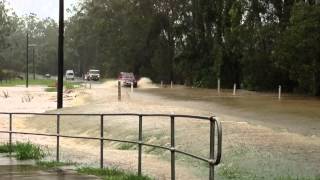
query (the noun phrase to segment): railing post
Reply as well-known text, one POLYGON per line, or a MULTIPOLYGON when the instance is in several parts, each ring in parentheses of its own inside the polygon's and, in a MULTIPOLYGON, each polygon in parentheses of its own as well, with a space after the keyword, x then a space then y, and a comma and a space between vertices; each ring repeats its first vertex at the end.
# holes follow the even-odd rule
POLYGON ((171 115, 171 180, 175 180, 175 119, 174 115, 171 115))
POLYGON ((12 115, 10 112, 9 117, 9 153, 11 156, 12 148, 12 115))
POLYGON ((118 101, 121 101, 121 81, 118 81, 118 101))
POLYGON ((217 82, 218 80, 217 85, 217 91, 219 95, 221 91, 221 82, 219 77, 218 79, 217 82))
POLYGON ((60 114, 57 114, 57 120, 56 124, 57 122, 56 128, 57 126, 57 136, 56 134, 57 139, 56 144, 57 142, 56 149, 56 161, 59 162, 60 160, 60 155, 59 157, 60 153, 60 114))
POLYGON ((133 93, 134 89, 134 85, 132 81, 131 83, 131 93, 133 93))
POLYGON ((104 157, 104 142, 103 137, 104 139, 104 115, 101 115, 100 118, 100 138, 101 136, 100 143, 100 166, 101 170, 104 166, 103 164, 104 160, 103 161, 104 157))
POLYGON ((210 119, 210 154, 209 171, 209 180, 214 180, 214 162, 215 146, 215 120, 212 116, 210 119))
POLYGON ((282 88, 281 85, 279 85, 278 90, 278 100, 282 100, 281 99, 282 88))
POLYGON ((139 137, 138 141, 139 139, 138 150, 138 175, 141 176, 142 174, 142 143, 143 139, 142 134, 142 117, 143 119, 142 115, 139 115, 139 137))

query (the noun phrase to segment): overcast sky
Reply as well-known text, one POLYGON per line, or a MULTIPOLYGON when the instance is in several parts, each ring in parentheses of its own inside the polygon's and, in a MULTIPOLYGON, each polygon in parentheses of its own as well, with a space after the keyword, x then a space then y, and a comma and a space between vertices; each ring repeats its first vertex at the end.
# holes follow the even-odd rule
MULTIPOLYGON (((43 18, 50 17, 56 20, 58 20, 59 14, 59 0, 7 0, 8 3, 11 8, 15 11, 18 16, 22 16, 27 14, 34 13, 38 15, 38 17, 43 18)), ((65 9, 70 8, 72 4, 74 4, 79 0, 65 0, 65 9)), ((68 16, 67 14, 64 16, 68 16)))

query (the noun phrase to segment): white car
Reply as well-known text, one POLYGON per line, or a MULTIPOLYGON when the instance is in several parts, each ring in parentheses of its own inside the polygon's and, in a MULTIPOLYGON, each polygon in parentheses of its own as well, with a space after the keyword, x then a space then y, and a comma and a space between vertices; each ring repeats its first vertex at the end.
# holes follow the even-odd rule
POLYGON ((91 69, 90 69, 87 75, 87 80, 91 81, 91 80, 95 81, 99 81, 100 79, 100 71, 99 70, 91 69))
POLYGON ((74 72, 73 70, 67 70, 66 73, 65 77, 67 81, 68 80, 74 80, 75 79, 74 72))

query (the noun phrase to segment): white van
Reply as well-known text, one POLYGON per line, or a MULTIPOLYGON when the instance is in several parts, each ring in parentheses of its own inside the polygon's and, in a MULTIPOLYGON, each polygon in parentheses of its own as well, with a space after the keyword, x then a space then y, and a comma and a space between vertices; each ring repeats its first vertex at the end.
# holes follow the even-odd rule
POLYGON ((74 80, 75 76, 74 75, 74 71, 72 70, 67 70, 66 73, 65 77, 67 81, 68 80, 74 80))

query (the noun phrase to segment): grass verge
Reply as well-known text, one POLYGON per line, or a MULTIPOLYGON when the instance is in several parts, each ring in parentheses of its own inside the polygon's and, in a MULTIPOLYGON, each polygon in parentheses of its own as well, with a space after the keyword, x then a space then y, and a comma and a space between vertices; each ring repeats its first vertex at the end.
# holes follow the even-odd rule
POLYGON ((76 163, 72 162, 65 162, 49 161, 37 161, 36 164, 37 166, 42 168, 49 169, 56 168, 64 166, 69 166, 76 165, 76 163))
POLYGON ((117 147, 117 149, 122 150, 133 150, 137 149, 137 145, 132 143, 120 143, 117 147))
MULTIPOLYGON (((64 83, 64 88, 67 90, 76 89, 78 86, 79 88, 81 83, 77 82, 71 82, 67 81, 65 82, 64 83)), ((55 87, 50 87, 50 86, 46 88, 45 91, 48 92, 56 92, 57 90, 57 88, 55 87)))
POLYGON ((15 144, 12 144, 11 148, 9 144, 10 143, 6 143, 4 144, 0 144, 0 153, 12 153, 13 151, 14 148, 15 150, 15 144))
POLYGON ((77 169, 77 172, 82 174, 93 175, 100 177, 105 180, 149 180, 153 179, 147 176, 139 176, 133 173, 123 171, 123 170, 116 169, 112 169, 106 168, 102 169, 89 167, 81 167, 77 169))
POLYGON ((17 158, 15 159, 22 160, 31 160, 31 159, 35 160, 39 160, 45 157, 47 154, 46 150, 42 147, 38 145, 33 144, 30 142, 15 142, 17 143, 13 143, 11 147, 10 147, 9 143, 3 144, 0 145, 0 153, 14 153, 13 156, 17 158))
MULTIPOLYGON (((47 86, 46 91, 49 92, 55 92, 56 90, 56 80, 48 79, 37 79, 35 80, 29 80, 29 85, 38 85, 47 86)), ((8 87, 20 85, 25 85, 25 80, 11 80, 9 81, 2 81, 4 82, 0 83, 0 87, 8 87)), ((74 89, 81 84, 79 82, 65 81, 64 82, 64 87, 67 89, 74 89)))
MULTIPOLYGON (((29 85, 38 85, 51 86, 55 86, 55 80, 49 79, 39 79, 33 80, 29 79, 29 85)), ((14 80, 2 81, 4 82, 0 83, 0 86, 10 86, 25 85, 26 81, 24 80, 20 80, 16 79, 14 80)))
POLYGON ((56 92, 57 91, 55 87, 48 87, 44 89, 46 90, 44 91, 49 92, 56 92))

